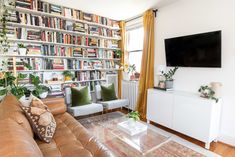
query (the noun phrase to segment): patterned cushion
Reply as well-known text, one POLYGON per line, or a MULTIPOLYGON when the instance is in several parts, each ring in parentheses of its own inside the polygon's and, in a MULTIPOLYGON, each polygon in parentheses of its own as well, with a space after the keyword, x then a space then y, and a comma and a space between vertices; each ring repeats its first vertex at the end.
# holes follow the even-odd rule
POLYGON ((43 141, 49 143, 51 140, 55 132, 56 127, 56 123, 54 118, 52 114, 49 110, 47 106, 43 104, 43 102, 39 99, 35 97, 34 97, 29 107, 23 106, 21 106, 25 113, 27 118, 28 119, 35 134, 43 141))

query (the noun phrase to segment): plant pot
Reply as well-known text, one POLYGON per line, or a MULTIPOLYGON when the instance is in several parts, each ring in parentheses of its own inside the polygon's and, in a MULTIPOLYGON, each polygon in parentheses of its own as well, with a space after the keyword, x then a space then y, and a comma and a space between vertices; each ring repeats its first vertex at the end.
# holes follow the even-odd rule
POLYGON ((173 82, 175 81, 171 80, 166 80, 165 83, 165 88, 168 89, 173 89, 173 82))
POLYGON ((130 77, 130 80, 135 80, 135 75, 133 73, 130 77))
POLYGON ((128 81, 130 78, 128 73, 127 72, 123 72, 123 80, 124 80, 128 81))
POLYGON ((26 55, 27 49, 25 48, 19 48, 18 51, 19 49, 19 54, 22 55, 26 55))
POLYGON ((38 96, 42 99, 43 99, 47 97, 48 93, 48 91, 42 93, 38 96))
POLYGON ((129 118, 128 121, 128 126, 133 128, 134 127, 136 126, 136 122, 133 118, 129 118))
POLYGON ((73 79, 69 76, 64 76, 64 81, 71 81, 73 79))

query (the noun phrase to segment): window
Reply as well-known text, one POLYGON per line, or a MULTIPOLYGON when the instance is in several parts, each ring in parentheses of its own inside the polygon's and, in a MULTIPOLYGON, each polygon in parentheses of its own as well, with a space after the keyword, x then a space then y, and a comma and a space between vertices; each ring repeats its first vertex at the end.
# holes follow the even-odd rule
POLYGON ((134 29, 128 30, 126 32, 126 37, 127 41, 126 45, 128 54, 128 60, 130 65, 135 64, 136 66, 136 71, 140 73, 141 67, 142 54, 143 46, 143 41, 144 35, 143 28, 142 26, 134 29))

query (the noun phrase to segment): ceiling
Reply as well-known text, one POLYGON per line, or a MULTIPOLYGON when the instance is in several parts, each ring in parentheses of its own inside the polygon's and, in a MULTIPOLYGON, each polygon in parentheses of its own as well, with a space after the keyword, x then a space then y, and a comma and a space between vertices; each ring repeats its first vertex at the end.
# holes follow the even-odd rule
POLYGON ((68 7, 79 9, 85 12, 96 14, 98 15, 103 16, 116 20, 125 20, 135 16, 137 16, 141 14, 146 10, 151 8, 154 9, 159 8, 175 1, 177 0, 45 0, 45 1, 68 7))

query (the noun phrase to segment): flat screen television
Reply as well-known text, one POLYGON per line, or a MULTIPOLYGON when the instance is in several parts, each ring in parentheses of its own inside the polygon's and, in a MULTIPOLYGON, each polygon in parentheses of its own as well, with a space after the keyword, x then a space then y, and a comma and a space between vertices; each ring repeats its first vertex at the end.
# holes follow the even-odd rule
POLYGON ((211 32, 199 34, 185 36, 166 39, 165 40, 165 44, 166 60, 167 66, 182 67, 199 67, 220 68, 221 66, 221 31, 214 31, 216 32, 211 32))

